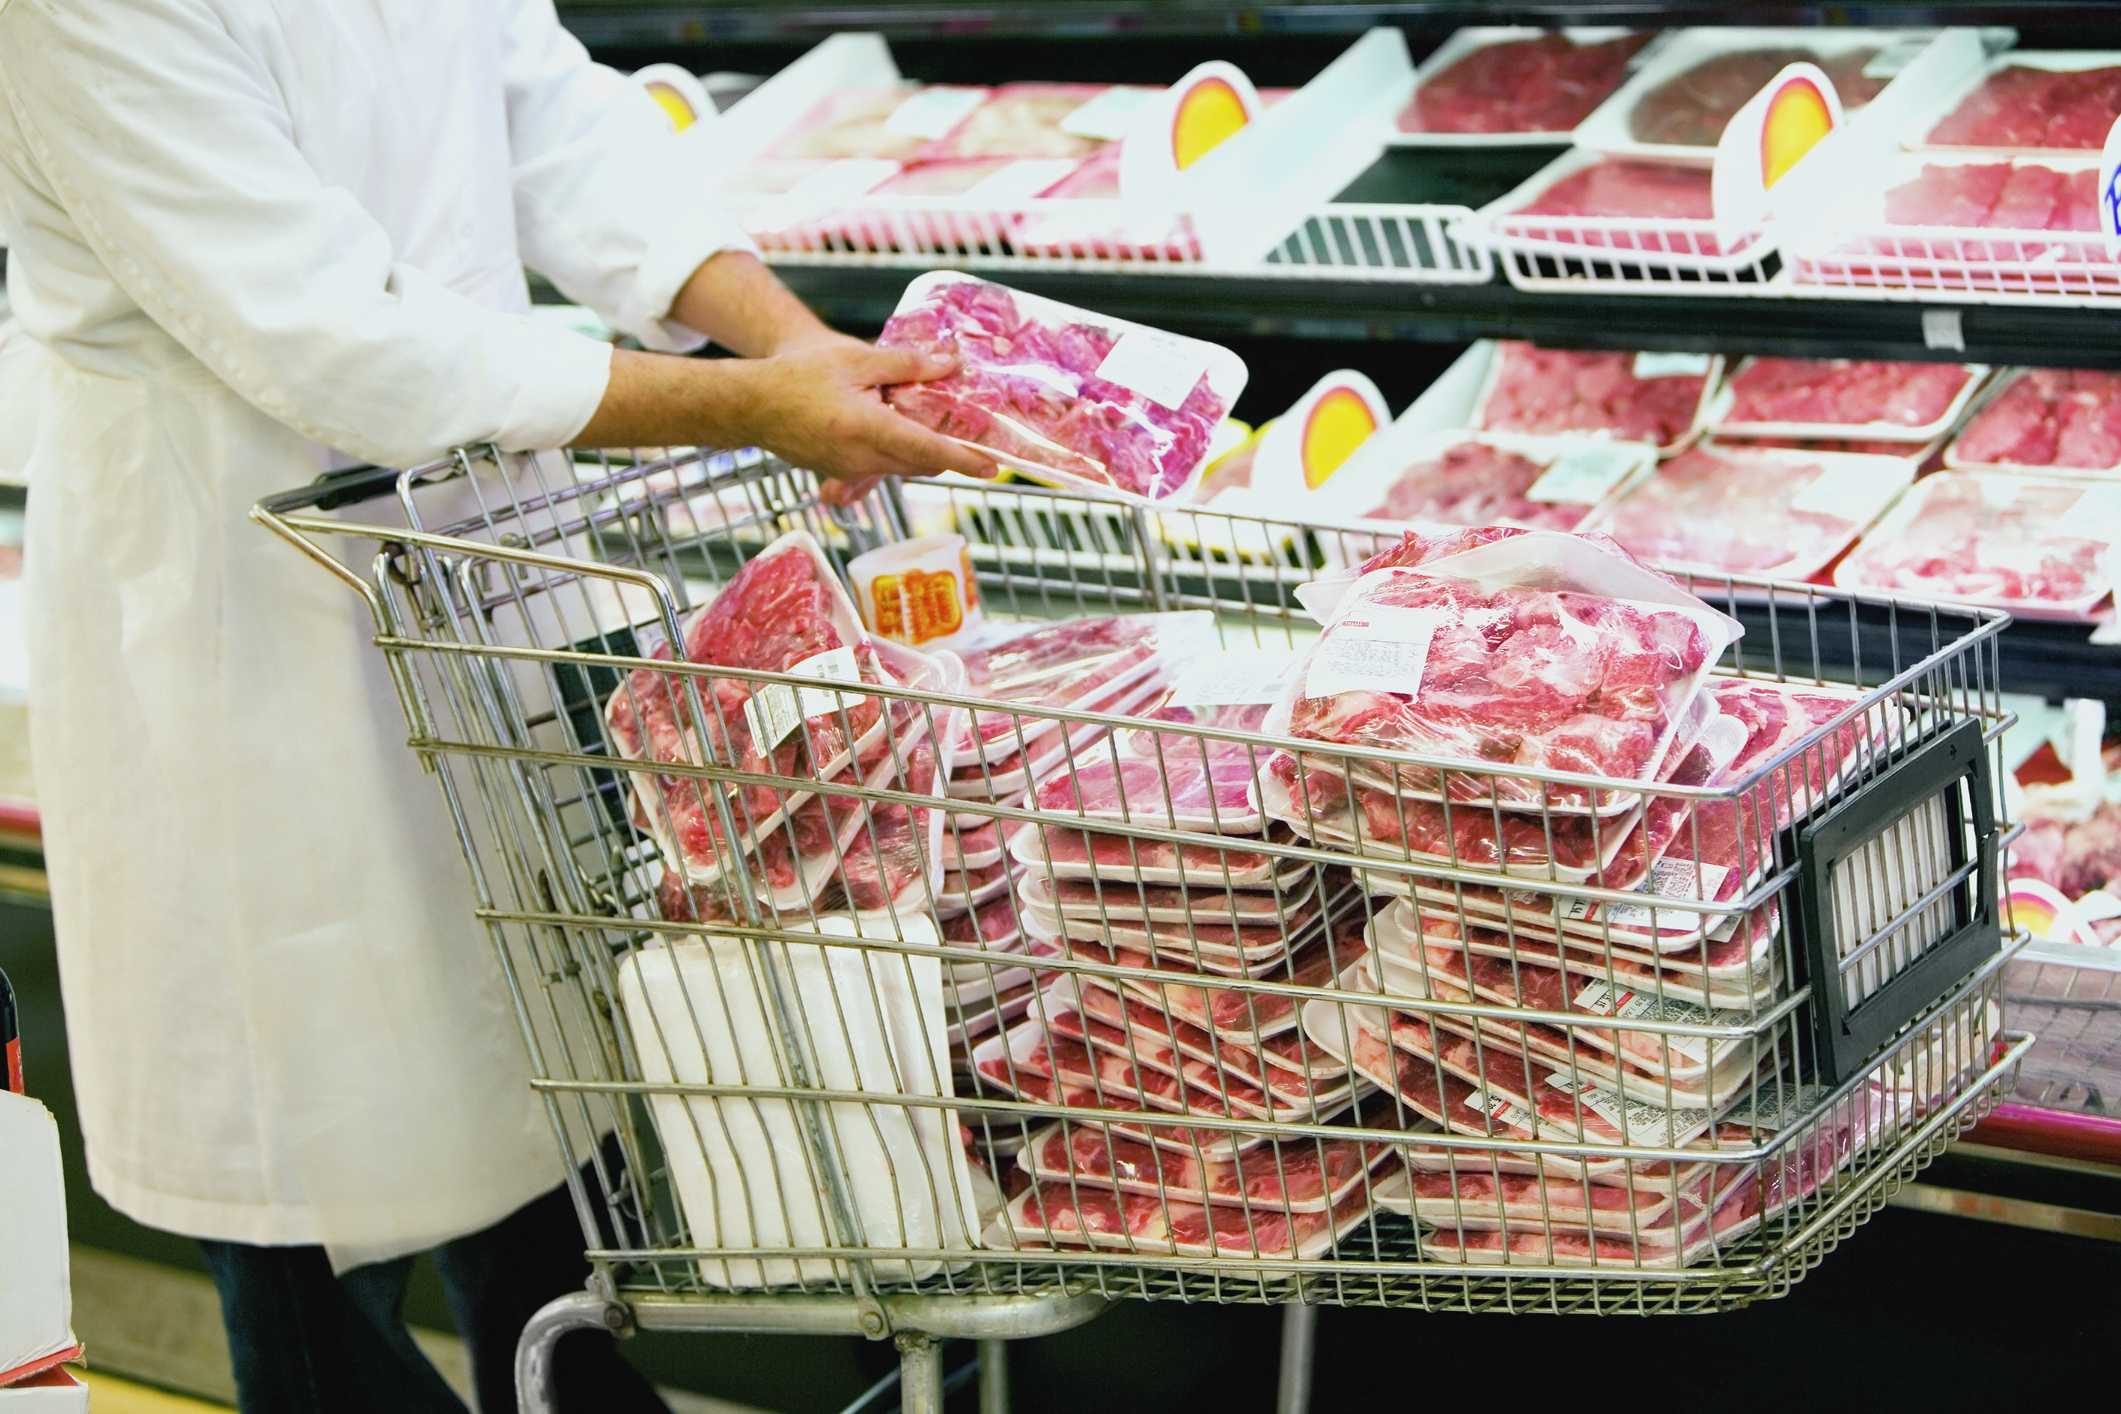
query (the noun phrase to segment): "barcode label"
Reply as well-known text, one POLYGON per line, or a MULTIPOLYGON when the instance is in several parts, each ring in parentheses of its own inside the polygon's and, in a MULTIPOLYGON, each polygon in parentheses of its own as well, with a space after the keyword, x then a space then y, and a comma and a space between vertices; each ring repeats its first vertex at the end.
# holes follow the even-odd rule
POLYGON ((1642 462, 1642 453, 1629 447, 1610 444, 1592 444, 1566 452, 1550 464, 1525 492, 1528 499, 1548 503, 1595 504, 1603 499, 1642 462))
POLYGON ((1304 689, 1306 697, 1322 698, 1359 690, 1418 696, 1432 640, 1440 621, 1436 610, 1365 604, 1351 609, 1328 630, 1308 670, 1304 689))
POLYGON ((1169 704, 1182 707, 1267 704, 1277 700, 1285 683, 1285 674, 1295 658, 1292 650, 1273 648, 1230 649, 1204 657, 1184 669, 1174 683, 1169 704))
POLYGON ((1585 1110, 1600 1117, 1629 1143, 1665 1145, 1683 1143, 1709 1123, 1709 1111, 1698 1109, 1669 1110, 1643 1101, 1630 1100, 1619 1093, 1594 1084, 1579 1084, 1566 1075, 1549 1075, 1546 1084, 1564 1093, 1575 1094, 1585 1110))
POLYGON ((1510 1097, 1476 1088, 1465 1100, 1466 1106, 1488 1119, 1497 1127, 1507 1129, 1530 1129, 1535 1117, 1531 1111, 1510 1097))
MULTIPOLYGON (((1617 989, 1602 981, 1592 981, 1583 987, 1573 1001, 1577 1008, 1595 1015, 1615 1017, 1622 1020, 1644 1020, 1693 1024, 1703 1024, 1712 1021, 1711 1013, 1699 1005, 1667 998, 1662 1001, 1653 996, 1625 987, 1617 989)), ((1707 1038, 1683 1035, 1669 1035, 1658 1038, 1668 1043, 1671 1052, 1696 1064, 1706 1062, 1709 1046, 1707 1038)))
POLYGON ((986 100, 989 90, 977 87, 936 86, 923 89, 910 96, 895 109, 884 123, 885 131, 894 135, 915 137, 932 140, 941 138, 986 100))
POLYGON ((1208 362, 1206 351, 1145 330, 1134 329, 1124 332, 1099 365, 1095 376, 1134 392, 1171 411, 1179 410, 1207 372, 1208 362))
POLYGON ((1697 353, 1674 353, 1645 351, 1635 354, 1632 371, 1634 378, 1640 380, 1679 376, 1706 377, 1710 369, 1711 355, 1697 353))
POLYGON ((1820 1086, 1773 1080, 1759 1083, 1753 1092, 1725 1117, 1729 1123, 1767 1131, 1777 1131, 1788 1127, 1817 1107, 1824 1092, 1820 1086))
MULTIPOLYGON (((753 738, 761 752, 770 752, 792 734, 804 719, 830 715, 868 700, 867 694, 849 694, 827 689, 793 688, 781 683, 762 684, 744 703, 744 713, 753 738)), ((843 645, 803 659, 784 670, 790 676, 857 684, 862 681, 853 648, 843 645)))
POLYGON ((744 703, 744 715, 755 745, 762 754, 771 752, 801 725, 803 714, 798 710, 795 691, 782 683, 761 684, 744 703))
MULTIPOLYGON (((1716 899, 1731 869, 1727 866, 1700 863, 1684 858, 1664 858, 1656 862, 1649 877, 1634 886, 1630 892, 1670 899, 1707 902, 1716 899)), ((1615 929, 1644 931, 1653 925, 1653 908, 1639 904, 1613 904, 1603 916, 1606 923, 1615 929)), ((1596 901, 1574 898, 1565 901, 1561 916, 1571 921, 1588 921, 1600 918, 1601 905, 1596 901)), ((1675 932, 1683 930, 1682 915, 1670 911, 1664 915, 1665 930, 1675 932)), ((1721 925, 1725 935, 1732 924, 1721 925)))
POLYGON ((1125 137, 1135 117, 1161 94, 1161 90, 1147 87, 1115 86, 1094 97, 1063 118, 1058 126, 1062 133, 1103 141, 1114 141, 1125 137))

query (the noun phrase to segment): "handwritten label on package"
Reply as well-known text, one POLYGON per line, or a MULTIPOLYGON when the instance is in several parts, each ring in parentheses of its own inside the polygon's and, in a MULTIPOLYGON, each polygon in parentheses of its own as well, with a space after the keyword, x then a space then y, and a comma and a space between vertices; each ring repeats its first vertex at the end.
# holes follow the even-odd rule
MULTIPOLYGON (((830 715, 868 700, 866 694, 846 694, 826 689, 792 688, 785 684, 773 683, 760 686, 744 703, 746 722, 760 751, 770 751, 787 739, 805 719, 830 715)), ((858 684, 862 681, 853 649, 844 645, 804 659, 784 670, 790 676, 858 684)))
POLYGON ((1146 330, 1132 329, 1123 333, 1096 370, 1096 377, 1122 386, 1172 411, 1180 409, 1208 370, 1207 351, 1146 330))
POLYGON ((1642 463, 1642 453, 1631 448, 1609 444, 1591 444, 1567 452, 1555 459, 1525 493, 1528 499, 1548 503, 1595 504, 1604 499, 1613 489, 1642 463))
POLYGON ((1706 377, 1711 367, 1711 355, 1696 353, 1674 353, 1645 351, 1635 354, 1632 370, 1633 377, 1639 380, 1673 377, 1706 377))
POLYGON ((1133 86, 1114 86, 1090 99, 1060 121, 1059 130, 1066 134, 1103 141, 1114 141, 1123 138, 1140 112, 1161 95, 1162 89, 1133 86))
POLYGON ((1824 516, 1862 526, 1868 524, 1892 497, 1897 481, 1891 477, 1844 465, 1827 466, 1791 499, 1791 510, 1824 516))
POLYGON ((893 111, 884 124, 885 131, 892 134, 933 140, 943 137, 987 98, 989 90, 977 87, 936 86, 923 89, 910 96, 893 111))
POLYGON ((1307 671, 1304 692, 1313 699, 1360 691, 1418 695, 1434 635, 1441 623, 1438 610, 1360 603, 1346 612, 1326 633, 1307 671))
POLYGON ((1252 705, 1274 703, 1285 684, 1285 675, 1295 658, 1292 651, 1285 649, 1232 649, 1206 656, 1187 667, 1174 682, 1169 704, 1179 707, 1252 705))

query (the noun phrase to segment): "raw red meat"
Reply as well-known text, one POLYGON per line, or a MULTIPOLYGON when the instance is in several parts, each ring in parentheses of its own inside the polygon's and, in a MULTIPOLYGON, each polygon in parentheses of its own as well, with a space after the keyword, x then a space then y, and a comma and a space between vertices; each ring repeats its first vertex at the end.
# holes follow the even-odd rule
MULTIPOLYGON (((1220 1040, 1195 1024, 1173 1016, 1132 995, 1123 998, 1104 984, 1085 978, 1077 982, 1083 1013, 1110 1028, 1124 1028, 1145 1043, 1222 1066, 1248 1084, 1272 1088, 1278 1096, 1302 1098, 1321 1095, 1344 1077, 1347 1070, 1297 1029, 1243 1043, 1220 1040)), ((1149 1062, 1170 1069, 1170 1060, 1149 1062)))
MULTIPOLYGON (((1417 570, 1394 570, 1370 575, 1358 595, 1368 606, 1432 609, 1437 617, 1416 695, 1356 690, 1313 699, 1295 690, 1288 734, 1315 740, 1388 748, 1464 761, 1474 770, 1516 767, 1580 772, 1625 780, 1645 776, 1712 649, 1693 615, 1569 591, 1503 587, 1487 595, 1475 584, 1417 570)), ((1439 771, 1404 764, 1394 769, 1402 785, 1423 792, 1443 788, 1439 771)), ((1299 670, 1304 682, 1350 621, 1347 607, 1299 670)))
MULTIPOLYGON (((1378 569, 1397 567, 1411 568, 1451 555, 1526 533, 1525 528, 1489 526, 1438 534, 1407 531, 1398 544, 1378 553, 1362 564, 1351 579, 1378 569)), ((1633 564, 1642 564, 1618 542, 1601 531, 1577 532, 1579 537, 1633 564)))
POLYGON ((953 945, 1001 942, 1014 939, 1020 931, 1018 919, 1013 900, 1005 895, 970 911, 943 921, 941 927, 944 940, 953 945))
MULTIPOLYGON (((892 802, 873 806, 844 851, 838 875, 850 907, 863 911, 885 909, 916 883, 925 883, 941 867, 930 827, 935 810, 892 802)), ((887 780, 886 785, 913 795, 935 793, 937 765, 934 742, 924 738, 905 754, 902 780, 887 780)), ((848 797, 845 807, 852 812, 861 808, 860 802, 848 797)))
POLYGON ((2109 542, 2071 531, 2100 528, 2084 519, 2084 486, 2027 481, 2009 483, 2010 500, 1991 500, 1979 476, 1944 472, 1922 482, 1912 494, 1919 496, 1913 518, 1889 533, 1866 538, 1836 571, 1838 585, 2000 603, 2067 603, 2101 595, 2112 587, 2106 564, 2109 542))
POLYGON ((1608 431, 1618 437, 1668 447, 1684 439, 1693 428, 1707 379, 1705 375, 1678 375, 1643 379, 1635 378, 1633 353, 1545 350, 1524 342, 1504 341, 1497 345, 1489 389, 1475 420, 1484 430, 1539 434, 1608 431))
POLYGON ((1059 125, 1082 105, 1106 90, 1104 85, 1048 83, 1015 83, 999 86, 953 130, 923 153, 924 158, 1044 159, 1087 157, 1103 145, 1101 140, 1062 132, 1059 125))
POLYGON ((1724 420, 1730 423, 1789 423, 1855 426, 1881 422, 1915 429, 1939 422, 1972 375, 1963 365, 1762 357, 1749 360, 1730 382, 1735 398, 1724 420))
POLYGON ((1530 528, 1568 531, 1584 518, 1590 508, 1583 504, 1530 501, 1524 493, 1543 475, 1546 467, 1523 456, 1469 440, 1448 448, 1441 457, 1407 467, 1385 492, 1381 505, 1367 513, 1367 518, 1471 526, 1514 523, 1530 528))
POLYGON ((1095 374, 1118 340, 1093 324, 1048 325, 1022 316, 1010 291, 987 282, 968 279, 939 284, 918 304, 891 317, 878 340, 878 346, 946 352, 961 359, 961 371, 941 380, 888 387, 885 400, 922 425, 1033 467, 1062 472, 1154 500, 1179 491, 1202 460, 1227 408, 1204 374, 1176 411, 1095 374))
POLYGON ((2029 369, 1980 410, 1957 440, 1952 453, 1957 464, 2001 464, 2107 471, 2121 466, 2121 374, 2089 370, 2029 369))
MULTIPOLYGON (((2096 172, 2089 169, 2065 172, 2035 162, 2001 162, 1925 165, 1918 176, 1886 191, 1886 221, 1892 225, 2032 231, 2096 232, 2096 172)), ((1977 243, 1973 249, 1989 251, 1988 259, 2013 259, 2029 248, 2011 242, 1977 243)))
POLYGON ((1573 171, 1538 194, 1531 203, 1517 209, 1515 215, 1602 218, 1671 218, 1706 221, 1713 217, 1709 170, 1616 158, 1605 158, 1573 171))
MULTIPOLYGON (((1165 627, 1158 619, 1133 616, 1080 619, 990 627, 978 642, 956 650, 965 662, 968 694, 1026 708, 1093 708, 1104 689, 1153 656, 1165 627)), ((996 742, 1014 737, 1019 720, 1010 713, 978 713, 973 731, 980 742, 996 742)), ((998 775, 1022 762, 1016 756, 987 768, 998 775)), ((1025 732, 1052 727, 1051 722, 1024 723, 1025 732)), ((975 778, 980 772, 976 763, 968 769, 975 778)))
POLYGON ((1690 450, 1662 464, 1651 477, 1625 496, 1601 521, 1601 527, 1639 557, 1655 562, 1739 574, 1763 573, 1800 565, 1806 575, 1817 569, 1855 537, 1863 526, 1838 516, 1794 507, 1793 502, 1816 481, 1833 474, 1823 465, 1800 458, 1719 445, 1690 450))
POLYGON ((1930 145, 2002 148, 2100 150, 2121 109, 2121 67, 2103 67, 2067 72, 2014 64, 1993 73, 1930 131, 1925 141, 1930 145))
POLYGON ((1644 95, 1629 113, 1629 134, 1639 142, 1695 147, 1715 147, 1732 116, 1784 68, 1795 62, 1811 62, 1825 71, 1847 111, 1862 107, 1884 87, 1884 80, 1864 77, 1863 69, 1879 54, 1877 48, 1863 47, 1828 58, 1807 48, 1778 46, 1730 53, 1711 58, 1644 95))
POLYGON ((1622 82, 1628 61, 1652 36, 1648 30, 1597 43, 1579 44, 1554 31, 1535 38, 1484 45, 1423 82, 1397 123, 1400 131, 1414 133, 1549 133, 1570 131, 1622 82))
POLYGON ((1010 1206, 1010 1223, 1018 1237, 1075 1245, 1086 1244, 1138 1251, 1266 1258, 1310 1257, 1330 1245, 1335 1236, 1359 1223, 1370 1210, 1369 1195, 1358 1186, 1331 1211, 1290 1213, 1271 1205, 1255 1207, 1182 1203, 1147 1194, 1119 1194, 1097 1188, 1058 1183, 1030 1189, 1010 1206))
POLYGON ((1079 761, 1073 772, 1055 776, 1037 788, 1037 806, 1045 811, 1133 821, 1142 824, 1233 833, 1257 829, 1258 819, 1248 802, 1254 774, 1251 751, 1242 745, 1162 734, 1162 759, 1103 756, 1079 761))
POLYGON ((1317 1208, 1360 1179, 1383 1154, 1386 1145, 1345 1139, 1319 1141, 1299 1140, 1210 1161, 1124 1139, 1112 1140, 1093 1126, 1062 1125, 1032 1139, 1023 1159, 1035 1177, 1064 1184, 1070 1180, 1093 1192, 1107 1187, 1118 1193, 1162 1195, 1193 1203, 1253 1204, 1268 1208, 1317 1208))

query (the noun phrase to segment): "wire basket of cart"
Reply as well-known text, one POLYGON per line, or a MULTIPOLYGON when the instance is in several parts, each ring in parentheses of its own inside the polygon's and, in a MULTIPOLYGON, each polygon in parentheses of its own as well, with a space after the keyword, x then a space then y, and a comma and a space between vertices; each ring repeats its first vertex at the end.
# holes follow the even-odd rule
MULTIPOLYGON (((1734 580, 1685 587, 1577 536, 1411 537, 1110 504, 1026 486, 925 485, 828 508, 810 475, 757 454, 582 460, 480 453, 286 494, 255 513, 367 600, 420 752, 447 794, 555 1131, 571 1165, 594 1278, 525 1334, 526 1398, 568 1324, 895 1334, 912 1408, 940 1408, 938 1338, 998 1340, 1063 1329, 1119 1298, 1649 1313, 1727 1308, 1784 1292, 1989 1104, 2030 1041, 2002 1031, 1993 742, 2003 729, 1996 615, 1734 580), (850 562, 942 529, 966 538, 952 631, 915 649, 884 635, 846 587, 850 562), (333 556, 350 538, 375 542, 369 574, 333 556), (391 516, 317 512, 390 494, 391 516)), ((901 631, 934 596, 910 577, 856 581, 901 631)))

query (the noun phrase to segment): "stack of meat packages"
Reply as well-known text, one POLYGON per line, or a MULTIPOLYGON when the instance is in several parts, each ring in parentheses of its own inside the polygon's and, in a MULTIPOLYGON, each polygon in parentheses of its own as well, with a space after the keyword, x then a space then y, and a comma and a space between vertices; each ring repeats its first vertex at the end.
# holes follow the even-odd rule
POLYGON ((1785 1164, 1718 1163, 1717 1146, 1757 1142, 1756 1085, 1772 1083, 1772 1030, 1757 1042, 1472 1016, 1421 1005, 1471 1003, 1620 1020, 1729 1025, 1749 1023, 1785 988, 1773 903, 1742 912, 1743 897, 1771 871, 1774 834, 1838 782, 1861 746, 1899 728, 1873 708, 1737 797, 1703 802, 1655 794, 1654 787, 1735 785, 1851 709, 1858 695, 1712 674, 1736 627, 1602 537, 1497 528, 1407 539, 1305 602, 1328 626, 1264 724, 1268 733, 1316 741, 1320 751, 1271 753, 1260 780, 1266 816, 1312 842, 1348 852, 1363 892, 1395 899, 1367 928, 1360 956, 1338 955, 1338 986, 1362 1002, 1311 1001, 1302 1013, 1306 1036, 1388 1097, 1405 1127, 1438 1137, 1408 1145, 1412 1212, 1434 1259, 1567 1265, 1682 1265, 1733 1241, 1850 1156, 1851 1135, 1826 1124, 1785 1164), (1530 1155, 1442 1143, 1444 1135, 1593 1146, 1593 1156, 1530 1155), (1396 766, 1331 753, 1353 745, 1466 762, 1463 771, 1396 766), (1596 1145, 1700 1148, 1700 1161, 1681 1164, 1595 1157, 1596 1145), (1552 784, 1505 774, 1518 767, 1611 779, 1610 789, 1552 784), (1641 894, 1641 903, 1614 904, 1555 891, 1573 884, 1641 894))
MULTIPOLYGON (((682 661, 816 679, 816 689, 639 669, 624 680, 606 703, 604 722, 611 747, 621 761, 696 769, 713 765, 787 780, 788 785, 738 785, 675 771, 627 770, 630 822, 654 841, 662 865, 658 897, 665 917, 677 921, 740 920, 755 910, 785 927, 834 910, 921 915, 930 909, 941 845, 943 740, 959 729, 948 714, 858 691, 863 683, 950 692, 962 690, 962 672, 953 659, 930 657, 869 634, 830 563, 807 531, 783 535, 743 566, 713 599, 682 624, 682 661), (836 785, 934 796, 934 809, 895 803, 873 806, 831 788, 836 785)), ((672 658, 666 642, 651 656, 672 658)))
MULTIPOLYGON (((959 648, 968 693, 1020 711, 1067 710, 1127 715, 1166 692, 1175 669, 1213 628, 1210 614, 1196 612, 987 625, 975 640, 959 648)), ((1007 839, 1016 827, 994 816, 962 808, 951 814, 942 845, 943 877, 935 908, 945 942, 955 948, 977 947, 1001 959, 994 963, 960 962, 949 966, 946 980, 953 1052, 966 1067, 975 1040, 1024 1015, 1038 984, 1037 958, 1059 956, 1059 940, 1025 928, 1014 885, 1023 868, 1010 857, 1007 839)), ((1068 770, 1106 736, 1104 727, 998 711, 970 713, 958 727, 946 790, 956 802, 1020 804, 1038 780, 1068 770)))
POLYGON ((1185 735, 1176 726, 1258 732, 1266 705, 1180 706, 1162 694, 1137 712, 1143 725, 1114 732, 1035 784, 1029 800, 1049 820, 1014 837, 1019 918, 1029 938, 1087 966, 1044 984, 1024 1018, 974 1050, 975 1085, 985 1094, 1099 1112, 1099 1117, 1023 1127, 1010 1203, 989 1242, 1026 1248, 1092 1247, 1155 1254, 1312 1258, 1358 1226, 1404 1181, 1393 1145, 1319 1136, 1275 1140, 1266 1124, 1319 1124, 1351 1112, 1360 1084, 1345 1061, 1313 1044, 1299 1026, 1297 998, 1254 989, 1259 983, 1323 986, 1360 951, 1368 910, 1346 870, 1277 857, 1259 846, 1292 837, 1260 814, 1252 786, 1265 751, 1249 744, 1185 735), (1124 832, 1127 826, 1185 833, 1198 842, 1173 842, 1124 832))

